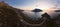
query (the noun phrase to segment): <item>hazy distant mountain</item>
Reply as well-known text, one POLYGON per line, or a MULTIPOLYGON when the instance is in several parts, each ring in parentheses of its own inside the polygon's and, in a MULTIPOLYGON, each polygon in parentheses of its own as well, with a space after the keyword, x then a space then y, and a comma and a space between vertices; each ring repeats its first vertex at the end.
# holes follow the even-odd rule
POLYGON ((60 12, 60 10, 55 10, 55 12, 60 12))

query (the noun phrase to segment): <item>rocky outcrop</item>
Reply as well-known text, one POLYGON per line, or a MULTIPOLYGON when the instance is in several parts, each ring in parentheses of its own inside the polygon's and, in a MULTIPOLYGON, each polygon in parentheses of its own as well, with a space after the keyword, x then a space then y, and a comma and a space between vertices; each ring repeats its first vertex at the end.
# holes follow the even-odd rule
MULTIPOLYGON (((1 2, 0 3, 0 27, 19 27, 20 25, 19 17, 20 18, 17 14, 19 13, 17 13, 18 9, 13 7, 9 5, 3 1, 1 2)), ((20 11, 21 11, 21 10, 20 9, 20 11)))

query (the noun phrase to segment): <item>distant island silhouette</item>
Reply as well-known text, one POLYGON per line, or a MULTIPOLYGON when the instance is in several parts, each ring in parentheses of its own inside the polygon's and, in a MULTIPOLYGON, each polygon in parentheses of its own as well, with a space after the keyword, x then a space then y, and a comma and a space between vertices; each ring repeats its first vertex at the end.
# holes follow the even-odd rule
POLYGON ((32 10, 32 12, 42 12, 42 10, 40 9, 35 8, 37 9, 32 10))
POLYGON ((60 12, 60 10, 55 10, 55 12, 60 12))

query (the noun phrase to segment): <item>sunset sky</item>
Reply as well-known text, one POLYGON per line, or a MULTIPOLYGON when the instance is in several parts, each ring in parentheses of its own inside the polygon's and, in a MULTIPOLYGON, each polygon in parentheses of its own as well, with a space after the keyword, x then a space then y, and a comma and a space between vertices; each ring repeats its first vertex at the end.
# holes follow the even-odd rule
MULTIPOLYGON (((60 0, 4 0, 5 2, 14 7, 25 10, 33 10, 34 8, 38 8, 44 10, 52 9, 56 9, 57 8, 55 7, 60 8, 60 0)), ((1 1, 3 0, 0 0, 1 1)))

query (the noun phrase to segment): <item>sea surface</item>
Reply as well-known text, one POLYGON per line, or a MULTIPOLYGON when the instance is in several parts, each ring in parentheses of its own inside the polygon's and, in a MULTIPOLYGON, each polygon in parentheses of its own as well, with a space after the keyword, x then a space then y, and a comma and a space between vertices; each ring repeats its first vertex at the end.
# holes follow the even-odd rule
MULTIPOLYGON (((26 17, 29 17, 34 20, 38 20, 36 19, 43 17, 40 15, 42 15, 46 12, 37 12, 27 11, 23 11, 24 14, 28 16, 26 17)), ((47 12, 48 16, 49 14, 52 19, 60 14, 60 12, 47 12)))

